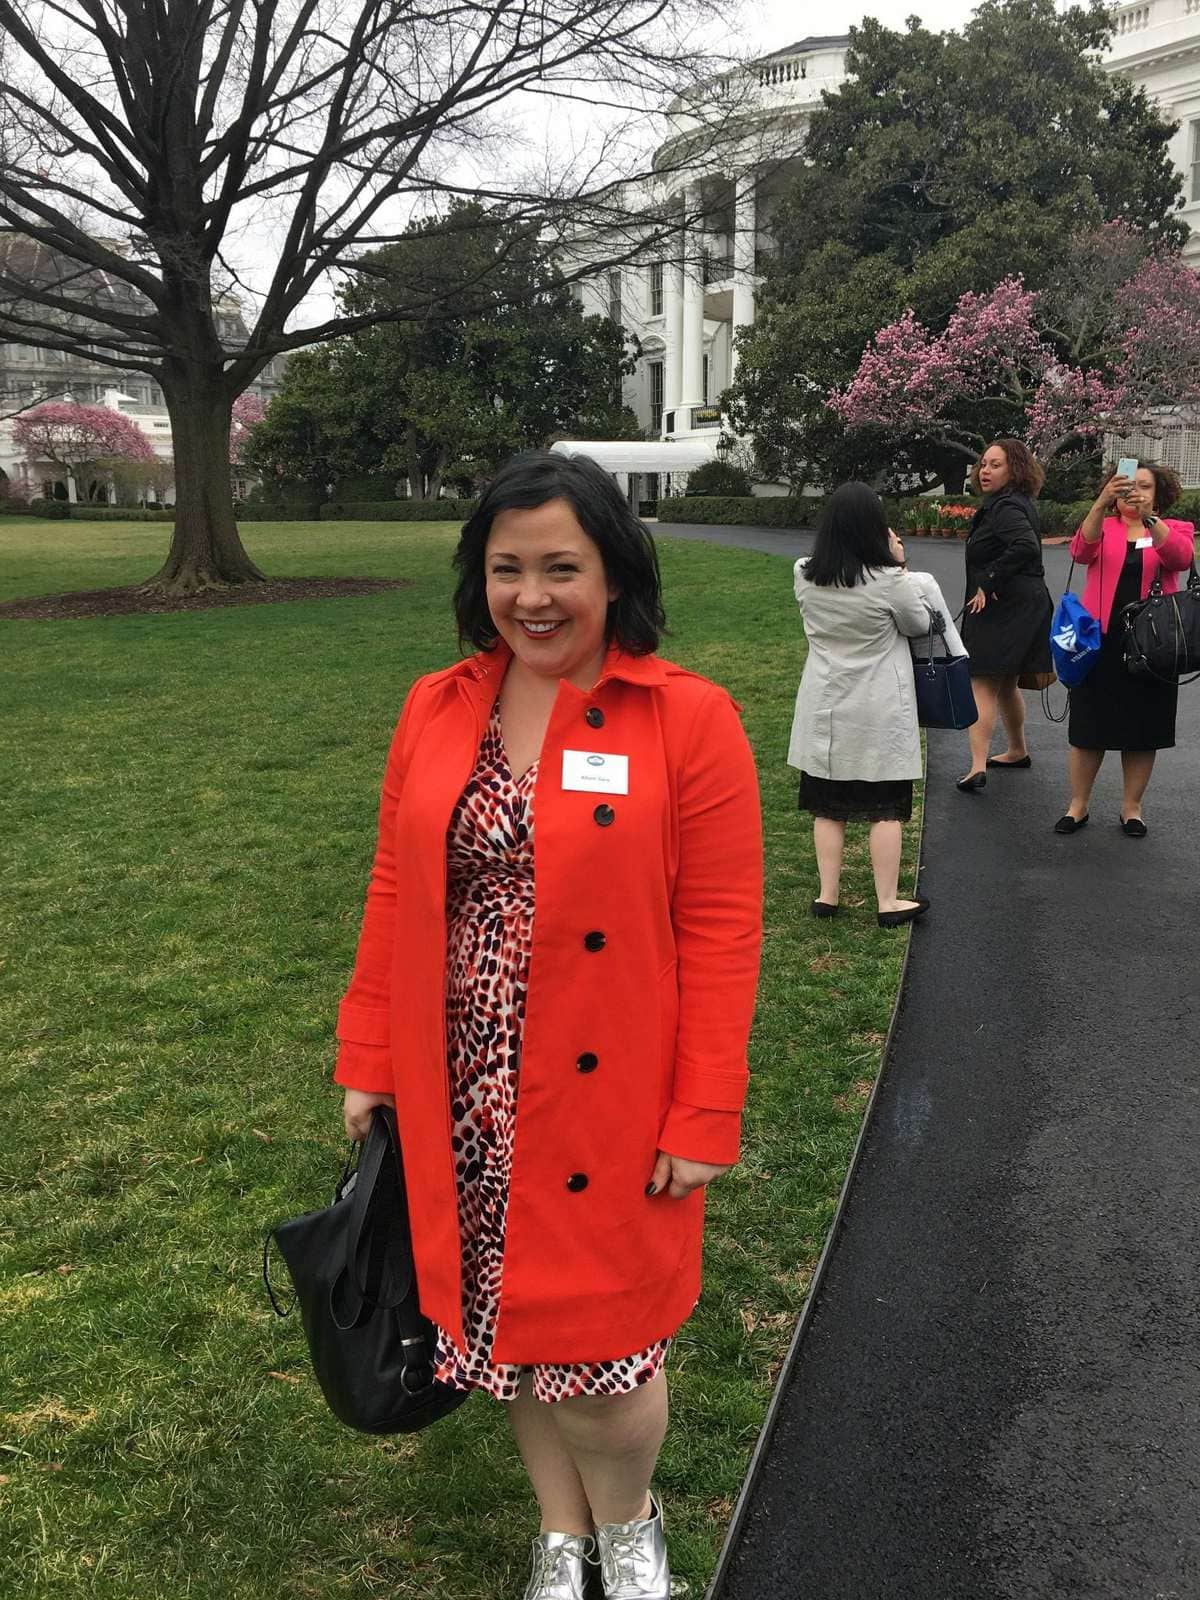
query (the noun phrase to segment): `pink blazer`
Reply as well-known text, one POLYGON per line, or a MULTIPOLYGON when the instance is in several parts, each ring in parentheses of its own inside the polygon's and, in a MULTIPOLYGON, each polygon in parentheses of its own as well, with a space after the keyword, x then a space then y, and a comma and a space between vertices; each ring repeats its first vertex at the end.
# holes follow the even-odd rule
MULTIPOLYGON (((1101 539, 1089 545, 1078 529, 1069 548, 1072 558, 1088 569, 1082 600, 1088 611, 1099 619, 1103 631, 1107 633, 1115 595, 1127 549, 1126 524, 1119 516, 1104 518, 1101 539)), ((1189 569, 1194 553, 1194 524, 1163 517, 1170 533, 1159 549, 1148 546, 1142 551, 1141 599, 1146 597, 1156 576, 1161 574, 1164 592, 1175 592, 1178 588, 1178 573, 1189 569)))

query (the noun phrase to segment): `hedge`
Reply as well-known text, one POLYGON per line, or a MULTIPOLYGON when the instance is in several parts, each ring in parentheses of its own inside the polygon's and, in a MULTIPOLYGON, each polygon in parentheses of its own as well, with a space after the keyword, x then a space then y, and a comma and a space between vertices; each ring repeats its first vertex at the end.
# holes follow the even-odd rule
POLYGON ((660 499, 658 506, 658 521, 665 522, 741 525, 786 528, 809 526, 814 523, 824 505, 824 497, 730 497, 705 495, 701 497, 682 496, 660 499))
POLYGON ((396 500, 398 476, 392 475, 368 475, 344 478, 337 481, 333 489, 332 501, 339 503, 388 502, 396 500))
POLYGON ((322 520, 376 520, 404 522, 448 521, 463 522, 474 512, 479 502, 475 499, 443 498, 435 500, 410 499, 383 501, 328 502, 320 507, 319 515, 322 520))
MULTIPOLYGON (((826 504, 826 496, 733 498, 735 497, 678 497, 659 500, 658 521, 788 528, 815 526, 826 504)), ((1038 501, 1043 536, 1056 537, 1073 534, 1093 504, 1092 499, 1072 502, 1038 501)), ((908 510, 925 509, 944 504, 977 508, 982 501, 967 495, 881 497, 890 525, 902 530, 908 510)), ((1188 490, 1170 510, 1169 515, 1195 523, 1200 529, 1200 491, 1188 490)))
POLYGON ((321 508, 316 504, 298 505, 294 504, 280 505, 266 505, 248 502, 234 506, 237 522, 316 521, 320 517, 321 508))

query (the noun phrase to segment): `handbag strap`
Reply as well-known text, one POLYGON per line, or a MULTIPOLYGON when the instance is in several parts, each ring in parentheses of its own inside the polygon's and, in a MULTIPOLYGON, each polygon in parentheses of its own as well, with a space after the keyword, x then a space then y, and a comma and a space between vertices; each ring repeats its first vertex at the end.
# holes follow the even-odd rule
POLYGON ((942 643, 944 654, 949 657, 950 653, 944 630, 944 617, 940 611, 936 612, 926 601, 927 610, 929 614, 930 624, 927 637, 928 653, 924 659, 916 657, 918 664, 932 668, 934 657, 934 637, 936 632, 942 643), (940 627, 935 619, 942 617, 942 624, 940 627))
MULTIPOLYGON (((276 1316, 282 1319, 288 1317, 295 1309, 299 1298, 294 1291, 287 1307, 281 1306, 270 1277, 270 1248, 274 1230, 269 1229, 264 1238, 262 1258, 262 1275, 269 1301, 276 1316)), ((347 1154, 334 1199, 341 1199, 348 1183, 356 1171, 356 1158, 362 1146, 352 1140, 347 1154)))
POLYGON ((393 1109, 377 1104, 371 1111, 371 1127, 360 1156, 347 1235, 346 1266, 354 1287, 364 1302, 379 1310, 392 1311, 402 1304, 411 1290, 411 1273, 393 1273, 397 1283, 395 1300, 386 1301, 370 1292, 369 1281, 377 1267, 380 1287, 385 1281, 397 1226, 407 1230, 403 1206, 403 1168, 393 1109), (386 1203, 389 1193, 394 1203, 389 1217, 380 1217, 378 1207, 386 1203))

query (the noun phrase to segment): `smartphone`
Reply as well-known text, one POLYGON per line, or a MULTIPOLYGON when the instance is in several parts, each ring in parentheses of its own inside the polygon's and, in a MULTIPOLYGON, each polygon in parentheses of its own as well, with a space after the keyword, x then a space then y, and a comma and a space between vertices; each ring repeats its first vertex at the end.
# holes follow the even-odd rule
POLYGON ((1135 482, 1138 469, 1138 462, 1136 458, 1121 458, 1117 465, 1117 475, 1125 477, 1135 482))

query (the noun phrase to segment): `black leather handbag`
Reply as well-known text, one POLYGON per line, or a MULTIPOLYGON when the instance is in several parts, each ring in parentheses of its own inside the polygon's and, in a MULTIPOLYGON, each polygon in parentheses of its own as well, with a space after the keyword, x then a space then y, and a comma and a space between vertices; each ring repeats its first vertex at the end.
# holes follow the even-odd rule
POLYGON ((1186 586, 1176 593, 1164 593, 1160 574, 1156 576, 1146 598, 1126 605, 1122 611, 1124 630, 1124 663, 1131 676, 1175 683, 1194 680, 1200 673, 1200 576, 1193 560, 1186 586), (1187 672, 1195 675, 1185 680, 1187 672))
POLYGON ((275 1314, 285 1317, 298 1303, 317 1381, 333 1414, 349 1427, 371 1434, 415 1432, 459 1407, 470 1395, 434 1379, 435 1329, 419 1310, 401 1150, 391 1107, 375 1106, 367 1139, 350 1157, 329 1207, 302 1215, 273 1229, 264 1246, 263 1275, 275 1314), (272 1236, 284 1258, 295 1289, 293 1305, 281 1308, 270 1281, 268 1255, 272 1236))

